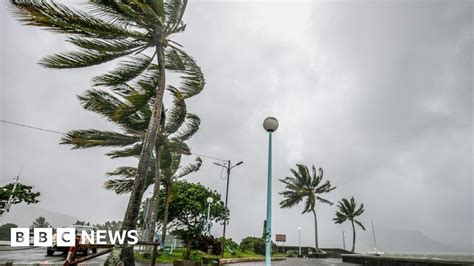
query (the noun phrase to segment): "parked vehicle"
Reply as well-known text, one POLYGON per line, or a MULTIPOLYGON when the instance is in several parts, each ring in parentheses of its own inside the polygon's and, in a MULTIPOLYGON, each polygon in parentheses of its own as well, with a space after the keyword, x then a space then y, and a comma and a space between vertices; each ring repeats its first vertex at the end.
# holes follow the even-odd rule
MULTIPOLYGON (((47 248, 47 255, 51 256, 55 253, 54 252, 58 251, 62 252, 63 255, 65 255, 69 252, 69 247, 61 247, 57 246, 57 238, 56 231, 53 236, 53 246, 47 248)), ((95 228, 91 226, 81 225, 70 225, 72 226, 68 226, 68 228, 75 228, 76 235, 76 239, 81 237, 82 231, 84 231, 90 234, 93 232, 95 232, 95 228)), ((96 253, 97 251, 97 247, 93 245, 86 248, 78 247, 77 251, 82 253, 82 255, 87 255, 91 253, 96 253)), ((86 244, 89 244, 86 237, 86 244)))

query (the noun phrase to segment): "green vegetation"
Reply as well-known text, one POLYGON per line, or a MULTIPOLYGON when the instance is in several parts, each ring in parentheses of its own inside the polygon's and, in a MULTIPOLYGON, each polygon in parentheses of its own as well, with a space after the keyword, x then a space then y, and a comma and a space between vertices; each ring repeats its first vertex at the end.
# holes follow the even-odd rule
POLYGON ((45 217, 39 216, 41 217, 36 218, 35 220, 30 227, 31 229, 36 228, 46 228, 53 227, 47 222, 45 217))
POLYGON ((303 214, 310 212, 312 212, 314 217, 315 233, 315 244, 316 252, 319 252, 318 235, 318 227, 316 211, 315 210, 317 201, 328 205, 332 205, 334 204, 330 201, 321 197, 322 194, 328 193, 337 187, 332 187, 330 181, 326 181, 322 184, 323 174, 323 169, 319 168, 317 172, 313 164, 312 169, 312 174, 310 174, 307 166, 301 164, 297 164, 297 170, 291 168, 290 170, 294 177, 288 177, 279 180, 285 184, 285 191, 279 193, 284 196, 284 200, 280 202, 280 208, 290 208, 298 204, 304 200, 305 201, 303 214))
MULTIPOLYGON (((228 211, 221 200, 221 195, 216 192, 204 187, 200 184, 191 183, 184 181, 178 181, 174 183, 168 212, 168 216, 170 227, 170 233, 177 236, 186 243, 187 251, 185 258, 189 258, 191 255, 192 241, 199 238, 205 229, 207 222, 207 211, 208 207, 207 198, 211 196, 214 200, 210 209, 210 219, 214 222, 223 222, 228 216, 228 211)), ((164 206, 160 203, 158 213, 161 214, 158 219, 163 222, 164 206)), ((162 203, 166 195, 160 193, 162 203)))
MULTIPOLYGON (((180 260, 184 258, 186 253, 186 248, 178 248, 172 251, 174 252, 170 255, 165 252, 161 252, 157 258, 157 262, 162 263, 171 263, 175 260, 180 260)), ((242 251, 239 249, 232 253, 227 251, 224 252, 224 258, 247 258, 262 259, 266 257, 263 255, 257 254, 251 251, 245 250, 247 251, 242 251)), ((204 258, 215 259, 219 259, 222 257, 219 255, 210 255, 204 252, 200 251, 193 251, 190 257, 191 260, 196 261, 203 261, 204 258)), ((138 262, 146 264, 150 262, 150 259, 136 253, 135 257, 138 262)), ((276 253, 271 255, 274 257, 283 257, 286 255, 278 253, 276 253)))
POLYGON ((15 183, 10 183, 6 185, 1 187, 0 188, 0 215, 5 211, 5 207, 7 208, 11 207, 6 205, 9 200, 11 195, 11 205, 20 203, 24 202, 28 204, 35 204, 39 202, 38 198, 41 194, 38 192, 33 192, 33 186, 30 186, 19 183, 18 182, 13 193, 13 190, 15 183))
MULTIPOLYGON (((239 248, 241 250, 251 251, 256 254, 265 255, 265 251, 266 245, 265 239, 262 237, 257 237, 249 236, 244 238, 243 238, 240 243, 239 248)), ((277 250, 277 246, 273 241, 271 243, 272 253, 273 255, 275 250, 277 250)))
POLYGON ((15 228, 19 227, 15 224, 11 223, 7 223, 0 226, 0 240, 5 240, 10 241, 11 235, 10 230, 11 232, 11 228, 15 228))
POLYGON ((346 221, 350 221, 352 225, 353 233, 353 240, 351 252, 354 253, 355 249, 356 233, 354 223, 358 224, 365 232, 365 228, 360 221, 356 220, 356 217, 360 216, 364 211, 364 204, 360 204, 358 208, 353 196, 350 201, 345 198, 338 202, 338 210, 336 213, 336 217, 332 219, 338 224, 342 224, 346 221))
MULTIPOLYGON (((163 111, 163 100, 165 93, 167 71, 174 71, 181 75, 182 81, 179 88, 169 87, 183 99, 196 95, 203 89, 204 83, 203 75, 192 58, 183 51, 180 45, 171 40, 172 36, 185 31, 185 25, 182 20, 187 4, 186 0, 125 1, 89 0, 86 7, 82 7, 85 12, 58 3, 39 0, 9 0, 14 12, 21 22, 27 25, 45 28, 54 32, 65 34, 68 42, 76 46, 79 50, 45 57, 39 62, 43 66, 56 69, 81 68, 102 64, 127 56, 116 68, 108 73, 92 78, 94 89, 90 92, 99 95, 106 89, 134 104, 114 106, 114 99, 104 99, 113 106, 103 112, 113 112, 113 119, 117 122, 131 120, 130 115, 136 114, 143 106, 151 104, 150 118, 145 128, 141 146, 133 146, 140 151, 136 174, 122 225, 122 230, 132 230, 136 228, 137 220, 149 168, 153 164, 152 155, 159 137, 163 111), (124 94, 122 89, 134 87, 134 93, 124 94), (156 64, 152 62, 156 59, 156 64)), ((133 250, 132 246, 125 246, 121 252, 122 262, 127 265, 134 265, 133 250)), ((160 159, 158 147, 154 162, 159 168, 160 159)), ((158 170, 155 184, 159 186, 161 177, 158 170)), ((118 262, 119 257, 111 258, 110 264, 118 262)), ((138 124, 142 124, 144 119, 137 119, 138 124)), ((158 195, 152 200, 157 203, 158 195)))

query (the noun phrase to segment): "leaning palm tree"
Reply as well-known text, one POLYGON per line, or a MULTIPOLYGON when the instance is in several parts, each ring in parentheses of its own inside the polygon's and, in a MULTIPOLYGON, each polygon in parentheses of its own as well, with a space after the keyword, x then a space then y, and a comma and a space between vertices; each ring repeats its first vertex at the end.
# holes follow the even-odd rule
MULTIPOLYGON (((162 222, 162 241, 164 242, 166 238, 168 219, 169 206, 171 202, 172 195, 171 194, 174 182, 190 174, 199 170, 202 164, 202 161, 200 157, 196 157, 195 162, 181 167, 181 154, 177 153, 172 154, 171 164, 167 168, 161 169, 162 182, 164 189, 164 204, 158 206, 159 211, 158 214, 162 222)), ((105 187, 110 190, 114 191, 118 194, 130 193, 133 185, 134 172, 136 172, 136 168, 130 167, 119 167, 113 172, 107 174, 110 176, 120 176, 119 178, 111 179, 105 182, 105 187)), ((146 183, 147 186, 151 185, 151 178, 149 178, 149 183, 146 183)), ((157 214, 152 212, 152 216, 157 214)), ((153 172, 155 169, 152 169, 153 172)))
MULTIPOLYGON (((123 221, 122 230, 135 230, 138 213, 143 195, 143 188, 159 129, 162 111, 162 100, 165 92, 166 82, 166 69, 179 71, 184 74, 183 79, 183 85, 192 87, 187 91, 182 92, 188 97, 195 95, 202 89, 204 82, 199 76, 200 72, 183 62, 191 58, 182 50, 180 45, 171 40, 172 35, 184 31, 185 25, 182 20, 188 0, 88 0, 87 13, 55 2, 42 0, 10 0, 15 13, 24 24, 45 28, 58 33, 66 34, 68 42, 80 48, 80 50, 46 57, 39 62, 42 66, 59 69, 87 67, 104 63, 126 56, 131 56, 128 60, 124 61, 114 70, 106 74, 93 78, 94 86, 112 87, 116 89, 131 80, 140 78, 143 85, 153 88, 155 99, 150 120, 148 124, 140 154, 137 170, 137 174, 123 221), (156 57, 157 64, 152 63, 156 57)), ((123 262, 127 265, 134 265, 132 246, 125 246, 122 252, 123 262)), ((128 108, 123 107, 118 113, 128 112, 128 108)), ((136 100, 140 101, 139 94, 136 100)))
MULTIPOLYGON (((98 147, 119 147, 106 154, 112 158, 139 156, 143 143, 147 123, 150 119, 152 104, 144 105, 134 113, 128 115, 118 123, 113 120, 116 109, 120 106, 133 106, 133 102, 128 99, 127 95, 134 94, 133 88, 127 87, 118 93, 106 92, 99 93, 95 90, 90 90, 79 97, 84 108, 101 114, 116 125, 120 127, 122 131, 116 132, 92 129, 86 130, 76 130, 68 132, 62 139, 61 144, 73 145, 74 149, 98 147)), ((157 213, 161 178, 160 172, 154 169, 167 169, 171 164, 172 154, 190 154, 190 150, 185 141, 194 135, 199 128, 200 120, 196 115, 187 112, 186 104, 176 89, 170 89, 173 97, 173 103, 171 109, 163 111, 159 137, 155 146, 155 164, 150 164, 143 189, 145 190, 154 182, 152 201, 152 219, 149 224, 155 225, 157 213)), ((126 184, 130 186, 125 190, 120 183, 113 189, 117 192, 131 192, 137 171, 135 167, 119 167, 114 171, 107 174, 111 176, 126 176, 126 184)), ((155 227, 151 225, 148 240, 152 241, 155 227)), ((105 185, 108 189, 108 180, 105 185)))
POLYGON ((280 202, 280 208, 290 208, 298 204, 304 200, 305 202, 303 214, 310 212, 312 212, 314 217, 315 233, 315 246, 316 252, 319 252, 318 235, 318 227, 316 211, 316 203, 319 202, 331 205, 334 203, 321 197, 321 195, 329 192, 335 189, 337 187, 332 187, 330 181, 326 181, 322 184, 323 172, 322 168, 319 168, 318 174, 313 164, 312 169, 312 174, 310 174, 307 166, 301 164, 297 164, 297 170, 294 169, 290 169, 293 175, 292 177, 288 177, 279 180, 285 184, 286 190, 280 193, 285 199, 280 202))
POLYGON ((344 198, 338 202, 338 210, 336 213, 336 217, 332 219, 338 224, 342 224, 346 221, 350 221, 352 225, 353 233, 353 239, 351 252, 354 253, 355 249, 356 233, 354 223, 358 224, 365 232, 365 228, 360 221, 356 220, 356 217, 360 216, 364 211, 364 204, 360 204, 358 208, 353 196, 350 201, 344 198))

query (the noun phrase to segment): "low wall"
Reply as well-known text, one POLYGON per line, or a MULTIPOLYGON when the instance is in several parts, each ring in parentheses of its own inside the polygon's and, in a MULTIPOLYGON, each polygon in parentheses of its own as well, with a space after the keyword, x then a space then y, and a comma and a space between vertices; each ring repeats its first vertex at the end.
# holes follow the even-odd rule
POLYGON ((460 265, 474 265, 474 262, 462 261, 457 261, 440 259, 418 258, 413 258, 389 256, 362 255, 353 254, 349 255, 342 255, 343 262, 359 264, 366 265, 389 266, 418 266, 433 265, 437 266, 460 265))

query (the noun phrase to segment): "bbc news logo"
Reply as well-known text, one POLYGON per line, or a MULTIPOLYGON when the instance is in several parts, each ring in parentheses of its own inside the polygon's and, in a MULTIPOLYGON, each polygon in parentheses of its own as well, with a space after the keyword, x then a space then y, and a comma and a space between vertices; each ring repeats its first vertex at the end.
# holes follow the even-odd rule
MULTIPOLYGON (((76 241, 76 237, 78 235, 80 244, 123 244, 135 245, 138 241, 138 234, 136 230, 122 231, 121 232, 108 230, 92 230, 90 231, 82 230, 80 234, 76 235, 76 228, 56 228, 56 234, 53 234, 53 228, 33 228, 33 246, 42 247, 49 247, 55 245, 59 247, 68 247, 75 246, 76 241)), ((31 230, 28 228, 11 228, 11 241, 10 246, 15 247, 30 246, 30 234, 31 230)))

